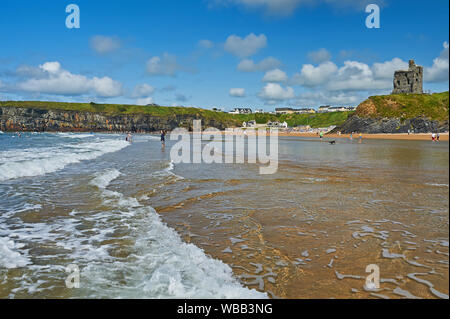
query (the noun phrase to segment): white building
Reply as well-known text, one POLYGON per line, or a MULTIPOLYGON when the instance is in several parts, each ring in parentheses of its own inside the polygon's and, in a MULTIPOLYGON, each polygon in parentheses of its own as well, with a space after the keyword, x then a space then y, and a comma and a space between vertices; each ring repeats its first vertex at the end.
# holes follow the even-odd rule
POLYGON ((253 111, 249 108, 234 108, 234 110, 229 112, 229 114, 251 114, 252 112, 253 111))

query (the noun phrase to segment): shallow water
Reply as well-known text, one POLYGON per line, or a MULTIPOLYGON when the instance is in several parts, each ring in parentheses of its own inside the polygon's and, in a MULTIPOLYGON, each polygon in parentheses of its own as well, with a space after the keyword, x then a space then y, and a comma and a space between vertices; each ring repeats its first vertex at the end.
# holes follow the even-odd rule
POLYGON ((0 142, 0 298, 62 298, 81 297, 104 298, 245 298, 249 297, 316 298, 448 298, 448 218, 449 208, 448 169, 449 151, 447 142, 366 140, 361 143, 342 139, 334 146, 312 139, 281 137, 279 147, 279 169, 275 175, 260 175, 256 164, 172 164, 169 157, 171 142, 163 152, 157 137, 146 135, 136 136, 133 144, 124 143, 124 136, 96 134, 27 134, 21 139, 2 133, 0 142), (380 267, 381 287, 376 292, 365 289, 366 267, 371 263, 380 267), (79 289, 66 289, 66 266, 76 264, 81 272, 79 289))

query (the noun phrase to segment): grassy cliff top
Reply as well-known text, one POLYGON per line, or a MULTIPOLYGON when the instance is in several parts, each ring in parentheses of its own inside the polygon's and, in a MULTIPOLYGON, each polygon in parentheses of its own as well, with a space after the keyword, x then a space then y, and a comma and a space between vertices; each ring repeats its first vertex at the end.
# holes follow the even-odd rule
POLYGON ((197 108, 187 107, 142 106, 136 105, 108 104, 82 103, 49 102, 41 101, 5 101, 0 103, 0 107, 11 107, 30 108, 50 110, 75 111, 83 112, 104 113, 110 115, 139 114, 144 114, 161 117, 171 117, 179 115, 190 115, 198 118, 211 119, 230 125, 241 126, 244 121, 256 120, 257 124, 264 124, 270 121, 274 121, 287 122, 289 126, 308 125, 312 127, 324 127, 343 124, 348 117, 352 112, 340 112, 307 114, 291 114, 281 115, 262 113, 264 114, 243 114, 237 115, 197 108))
POLYGON ((449 114, 449 92, 429 94, 398 94, 375 96, 370 97, 357 107, 356 114, 361 117, 378 118, 382 117, 391 118, 402 118, 407 119, 419 117, 424 117, 435 120, 443 121, 448 120, 449 114))

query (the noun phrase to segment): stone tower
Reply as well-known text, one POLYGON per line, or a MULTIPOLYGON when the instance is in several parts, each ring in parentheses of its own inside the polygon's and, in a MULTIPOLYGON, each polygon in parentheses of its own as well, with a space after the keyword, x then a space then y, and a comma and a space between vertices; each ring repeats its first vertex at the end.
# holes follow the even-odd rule
POLYGON ((409 60, 409 67, 408 71, 398 70, 400 71, 395 71, 394 78, 394 87, 393 94, 407 93, 418 94, 423 94, 423 67, 415 64, 414 60, 409 60))

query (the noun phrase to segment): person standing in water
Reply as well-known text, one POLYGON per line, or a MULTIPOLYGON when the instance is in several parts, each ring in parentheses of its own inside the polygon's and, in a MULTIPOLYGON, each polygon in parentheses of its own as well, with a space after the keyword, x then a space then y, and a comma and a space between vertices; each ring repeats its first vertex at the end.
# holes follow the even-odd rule
POLYGON ((362 133, 359 133, 359 143, 363 142, 362 141, 362 133))
POLYGON ((162 147, 164 150, 165 146, 165 138, 166 132, 163 130, 161 130, 161 141, 162 147))
POLYGON ((131 133, 128 133, 126 139, 126 141, 130 142, 131 144, 132 142, 132 137, 131 133))

